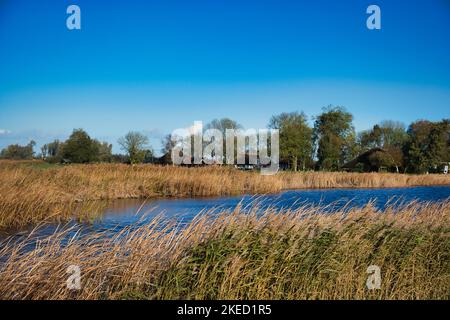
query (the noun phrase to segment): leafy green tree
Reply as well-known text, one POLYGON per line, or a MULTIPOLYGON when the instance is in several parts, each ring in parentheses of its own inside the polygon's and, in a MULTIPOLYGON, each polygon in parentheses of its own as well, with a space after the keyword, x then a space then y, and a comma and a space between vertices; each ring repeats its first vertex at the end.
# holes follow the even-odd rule
POLYGON ((49 157, 54 157, 58 155, 62 150, 62 143, 58 140, 57 139, 52 142, 46 145, 47 146, 48 154, 49 157))
POLYGON ((62 161, 62 155, 63 143, 56 139, 53 142, 45 144, 41 149, 43 155, 45 160, 52 163, 57 163, 62 161), (43 152, 46 151, 45 153, 43 152))
POLYGON ((360 132, 358 138, 358 139, 363 152, 376 147, 383 148, 391 147, 402 148, 408 137, 406 132, 405 127, 402 123, 394 121, 384 121, 379 124, 376 124, 372 129, 360 132))
POLYGON ((153 163, 155 159, 154 153, 152 149, 147 149, 145 150, 144 151, 144 157, 143 162, 146 163, 153 163))
POLYGON ((129 132, 123 137, 118 140, 118 142, 121 147, 127 154, 130 160, 131 164, 141 163, 144 161, 146 154, 146 147, 148 143, 148 138, 144 135, 138 132, 129 132))
POLYGON ((376 151, 369 156, 369 163, 371 167, 377 169, 377 170, 383 167, 389 168, 390 167, 395 166, 395 163, 393 159, 390 154, 386 153, 387 152, 376 151))
POLYGON ((314 140, 317 150, 317 164, 320 169, 325 170, 338 170, 347 161, 356 156, 356 139, 353 125, 352 124, 353 116, 342 107, 327 106, 320 115, 316 117, 314 128, 314 140))
POLYGON ((98 146, 83 129, 75 129, 69 138, 64 144, 62 151, 62 158, 73 163, 87 163, 97 161, 98 157, 98 146))
POLYGON ((272 117, 269 123, 269 128, 279 130, 280 144, 280 154, 281 160, 288 161, 291 168, 295 171, 297 171, 299 161, 304 171, 306 166, 312 162, 312 129, 308 126, 306 117, 304 113, 293 112, 291 113, 282 113, 272 117))
POLYGON ((106 142, 101 142, 97 140, 93 140, 94 148, 97 152, 96 159, 95 158, 96 161, 105 162, 111 162, 112 160, 112 144, 110 144, 106 142))
POLYGON ((356 133, 353 129, 349 134, 344 140, 344 142, 342 146, 340 165, 344 164, 344 163, 349 161, 352 160, 359 155, 360 151, 357 141, 357 137, 356 133))
POLYGON ((31 140, 26 146, 21 146, 17 144, 10 145, 1 151, 0 156, 0 157, 4 159, 19 160, 28 160, 33 159, 34 155, 34 151, 33 149, 36 144, 35 141, 31 140))
POLYGON ((439 122, 433 122, 425 120, 420 120, 413 123, 409 126, 408 131, 409 140, 405 147, 405 152, 407 155, 407 169, 411 172, 422 173, 437 169, 443 162, 450 162, 450 156, 449 148, 450 142, 450 122, 447 118, 439 122))
POLYGON ((435 171, 441 163, 446 162, 450 162, 450 119, 445 119, 440 122, 435 123, 430 133, 430 143, 428 152, 428 156, 430 160, 430 167, 435 171))
MULTIPOLYGON (((384 156, 379 155, 375 156, 380 159, 389 159, 384 161, 382 166, 391 167, 395 167, 398 173, 400 167, 404 166, 404 159, 403 152, 404 146, 408 138, 404 125, 399 122, 387 120, 375 125, 372 129, 360 132, 358 138, 359 152, 364 152, 374 148, 381 148, 385 150, 387 154, 383 155, 384 156)), ((380 163, 380 160, 375 162, 380 163)))
POLYGON ((358 142, 360 150, 358 151, 363 152, 378 147, 382 147, 381 138, 381 131, 379 125, 375 125, 372 129, 368 130, 365 130, 358 133, 358 142))

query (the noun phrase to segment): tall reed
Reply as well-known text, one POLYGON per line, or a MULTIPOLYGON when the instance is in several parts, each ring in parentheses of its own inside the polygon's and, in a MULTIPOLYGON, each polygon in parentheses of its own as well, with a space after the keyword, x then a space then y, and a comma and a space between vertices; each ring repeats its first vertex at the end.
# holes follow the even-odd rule
POLYGON ((31 244, 26 241, 20 243, 6 242, 0 245, 0 298, 5 299, 450 299, 450 201, 435 204, 412 202, 399 207, 391 206, 381 213, 370 204, 360 209, 343 209, 332 214, 324 214, 325 209, 321 207, 305 207, 277 212, 270 209, 257 213, 256 205, 251 213, 245 213, 238 207, 231 211, 203 214, 183 228, 162 219, 156 219, 148 225, 127 227, 112 238, 100 233, 88 236, 74 236, 67 245, 64 241, 71 230, 60 231, 38 242, 31 251, 24 249, 31 244), (381 268, 381 289, 369 290, 366 285, 367 269, 372 264, 381 268), (71 265, 78 265, 81 271, 81 290, 67 289, 67 268, 71 265))

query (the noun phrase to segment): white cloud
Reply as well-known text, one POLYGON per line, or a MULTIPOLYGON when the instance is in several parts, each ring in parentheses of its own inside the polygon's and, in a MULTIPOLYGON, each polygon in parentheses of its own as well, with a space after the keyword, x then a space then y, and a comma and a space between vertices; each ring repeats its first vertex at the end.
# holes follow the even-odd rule
POLYGON ((192 135, 201 134, 203 128, 202 121, 195 121, 193 125, 187 128, 187 130, 191 136, 192 135))
POLYGON ((0 129, 0 135, 5 135, 10 133, 12 132, 6 129, 0 129))

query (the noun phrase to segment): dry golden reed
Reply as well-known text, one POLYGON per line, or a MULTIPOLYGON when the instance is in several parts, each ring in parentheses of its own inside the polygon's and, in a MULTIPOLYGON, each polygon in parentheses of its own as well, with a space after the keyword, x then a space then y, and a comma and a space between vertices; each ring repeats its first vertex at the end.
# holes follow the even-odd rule
POLYGON ((381 173, 308 172, 295 173, 283 172, 273 176, 263 176, 256 172, 246 172, 224 167, 209 167, 191 168, 171 166, 108 164, 73 165, 44 168, 29 162, 0 161, 0 228, 11 227, 18 227, 42 221, 66 220, 74 215, 81 219, 87 219, 100 212, 99 203, 89 203, 90 200, 133 198, 214 196, 234 195, 247 193, 254 194, 272 193, 287 189, 316 188, 355 188, 398 187, 426 185, 450 185, 450 176, 442 175, 412 175, 381 173))
POLYGON ((74 236, 67 245, 63 241, 73 229, 58 232, 40 241, 30 250, 24 250, 30 243, 26 241, 20 243, 6 242, 0 245, 0 299, 450 299, 450 201, 439 203, 411 203, 398 207, 392 206, 379 213, 370 203, 364 208, 343 210, 324 215, 324 207, 306 207, 278 212, 269 209, 258 213, 256 204, 251 213, 244 212, 238 207, 230 211, 200 215, 183 228, 159 218, 144 226, 129 226, 111 238, 102 233, 86 236, 74 236), (371 291, 366 287, 367 269, 371 264, 381 267, 381 289, 371 291), (67 289, 67 268, 71 265, 78 265, 81 271, 81 290, 67 289))

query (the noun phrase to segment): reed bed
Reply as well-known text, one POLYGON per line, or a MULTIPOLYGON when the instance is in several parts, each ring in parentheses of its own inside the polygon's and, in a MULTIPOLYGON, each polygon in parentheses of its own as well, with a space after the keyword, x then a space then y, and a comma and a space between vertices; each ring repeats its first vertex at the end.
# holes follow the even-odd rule
POLYGON ((63 241, 73 229, 59 231, 33 245, 33 249, 23 250, 30 245, 31 238, 19 243, 5 241, 0 246, 0 299, 450 299, 450 293, 450 201, 440 203, 412 203, 389 207, 381 213, 369 203, 364 208, 342 209, 331 214, 324 214, 326 208, 305 206, 299 209, 277 212, 271 209, 259 212, 256 204, 250 214, 238 207, 230 211, 200 214, 190 223, 182 228, 172 222, 159 218, 144 226, 129 226, 111 238, 100 233, 88 236, 74 235, 68 243, 63 241), (81 271, 81 290, 67 289, 67 268, 71 265, 78 265, 81 271), (381 268, 381 288, 371 290, 366 287, 367 269, 372 264, 381 268))
POLYGON ((227 167, 209 167, 191 168, 170 166, 109 164, 72 165, 49 167, 27 162, 0 161, 0 229, 19 227, 43 221, 64 221, 74 216, 80 219, 90 219, 102 211, 101 205, 89 201, 130 198, 177 197, 194 197, 235 195, 248 193, 253 194, 275 193, 287 189, 316 188, 356 188, 399 187, 425 185, 450 185, 450 176, 442 175, 413 175, 378 173, 310 172, 297 173, 283 172, 273 176, 263 176, 256 172, 246 172, 227 167))

